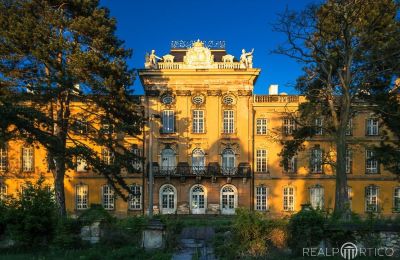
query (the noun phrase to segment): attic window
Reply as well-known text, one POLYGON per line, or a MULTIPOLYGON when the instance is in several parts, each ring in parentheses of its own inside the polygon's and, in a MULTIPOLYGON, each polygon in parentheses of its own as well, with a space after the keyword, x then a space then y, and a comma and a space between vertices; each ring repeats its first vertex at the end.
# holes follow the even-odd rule
POLYGON ((197 105, 203 104, 204 102, 204 97, 202 95, 198 95, 198 96, 193 97, 193 103, 197 105))
POLYGON ((223 99, 223 103, 226 105, 232 105, 234 102, 234 98, 231 96, 225 96, 223 99))

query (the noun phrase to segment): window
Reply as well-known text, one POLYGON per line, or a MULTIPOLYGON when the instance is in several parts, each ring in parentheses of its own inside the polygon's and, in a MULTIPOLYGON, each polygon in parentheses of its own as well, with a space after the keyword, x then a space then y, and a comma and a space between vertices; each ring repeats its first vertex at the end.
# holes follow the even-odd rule
POLYGON ((33 146, 29 146, 27 147, 23 147, 22 150, 22 168, 23 172, 30 172, 34 171, 34 148, 33 146))
POLYGON ((87 169, 87 164, 86 160, 81 157, 77 157, 77 166, 76 171, 79 172, 87 172, 88 168, 87 169))
POLYGON ((137 145, 133 145, 132 144, 131 151, 133 155, 132 164, 133 170, 136 172, 140 172, 142 169, 141 152, 137 145))
POLYGON ((233 174, 235 171, 235 155, 233 150, 229 148, 228 148, 224 150, 222 154, 222 170, 224 174, 233 174))
POLYGON ((372 118, 366 120, 366 135, 371 136, 375 136, 379 134, 379 124, 378 119, 372 118))
POLYGON ((365 163, 366 171, 367 174, 375 174, 379 173, 379 166, 378 161, 375 157, 374 159, 374 152, 371 150, 366 150, 366 159, 365 163))
POLYGON ((205 169, 205 155, 202 149, 197 148, 193 150, 192 155, 192 167, 194 172, 196 173, 200 173, 204 171, 205 169))
POLYGON ((113 164, 114 158, 113 152, 108 148, 102 148, 102 159, 103 163, 109 165, 113 164))
POLYGON ((228 95, 223 98, 223 103, 226 105, 232 105, 234 102, 234 98, 231 96, 228 95))
POLYGON ((256 171, 259 172, 267 172, 267 150, 263 149, 259 149, 261 150, 256 150, 256 171))
POLYGON ((353 131, 353 120, 350 118, 348 122, 345 134, 348 136, 351 136, 353 131))
POLYGON ((3 145, 0 145, 0 172, 4 172, 7 171, 8 161, 8 154, 7 147, 4 143, 3 145))
POLYGON ((400 212, 400 187, 396 187, 394 190, 393 205, 393 210, 396 212, 400 212))
POLYGON ((193 110, 193 133, 204 133, 204 111, 202 110, 193 110))
POLYGON ((200 105, 204 103, 204 96, 200 95, 193 97, 192 102, 197 105, 200 105))
POLYGON ((162 103, 166 105, 168 105, 173 103, 174 99, 171 95, 164 95, 161 99, 162 103))
POLYGON ((0 183, 0 201, 5 199, 7 195, 7 185, 3 184, 5 183, 0 183))
POLYGON ((106 135, 109 134, 115 133, 114 132, 114 128, 112 124, 107 123, 103 123, 101 126, 101 132, 106 135))
POLYGON ((176 166, 176 157, 175 152, 173 149, 169 148, 166 148, 162 150, 161 155, 161 170, 164 171, 171 171, 175 170, 176 166))
POLYGON ((348 148, 346 149, 345 162, 345 170, 347 174, 351 174, 352 172, 352 150, 348 148))
POLYGON ((297 171, 297 158, 296 156, 292 156, 292 157, 288 159, 287 163, 284 167, 285 172, 290 174, 291 173, 296 173, 297 171))
POLYGON ((236 188, 232 185, 226 185, 222 187, 221 192, 221 213, 224 214, 233 214, 235 213, 235 209, 237 206, 237 192, 236 188))
POLYGON ((256 120, 256 133, 259 135, 266 135, 267 133, 267 119, 263 118, 260 118, 256 120))
POLYGON ((352 187, 348 186, 347 189, 348 196, 349 202, 349 206, 350 210, 352 209, 352 205, 353 195, 352 187))
POLYGON ((322 186, 318 185, 315 186, 310 188, 310 202, 311 206, 315 209, 322 209, 324 205, 324 189, 322 186))
POLYGON ((365 210, 368 212, 378 212, 378 187, 373 185, 372 185, 365 187, 365 210))
POLYGON ((256 187, 256 210, 261 211, 266 211, 268 208, 268 188, 264 186, 260 186, 256 187))
POLYGON ((176 193, 175 189, 172 185, 166 184, 167 185, 163 185, 160 189, 160 203, 161 213, 164 214, 171 214, 175 213, 176 207, 176 193))
POLYGON ((130 210, 140 210, 142 207, 142 189, 140 185, 131 185, 129 186, 130 190, 129 199, 128 204, 129 202, 128 206, 130 210))
POLYGON ((316 118, 315 121, 315 135, 323 135, 323 118, 319 117, 320 118, 316 118))
POLYGON ((283 210, 286 211, 294 211, 294 205, 295 201, 294 188, 289 186, 287 187, 285 187, 283 191, 283 210))
POLYGON ((86 119, 82 118, 81 119, 75 120, 75 121, 72 128, 76 134, 84 135, 88 133, 88 123, 86 119))
POLYGON ((162 133, 174 133, 175 130, 174 125, 174 111, 172 110, 166 110, 162 111, 162 133))
POLYGON ((224 110, 223 113, 223 132, 226 133, 234 133, 234 111, 232 110, 224 110))
POLYGON ((76 209, 79 210, 87 209, 88 207, 88 185, 80 184, 78 186, 77 184, 75 189, 76 193, 75 202, 76 204, 76 209))
POLYGON ((114 208, 114 191, 110 185, 104 185, 102 188, 102 202, 104 209, 109 210, 113 210, 114 208))
POLYGON ((206 212, 207 196, 206 198, 205 188, 201 185, 194 185, 191 189, 191 197, 190 206, 192 214, 205 214, 206 212))
POLYGON ((311 151, 311 172, 314 173, 318 173, 316 174, 322 173, 323 165, 323 153, 321 149, 319 148, 313 148, 311 151))
POLYGON ((284 118, 283 121, 283 132, 285 135, 289 135, 293 134, 293 130, 294 131, 296 127, 295 120, 292 118, 284 118))

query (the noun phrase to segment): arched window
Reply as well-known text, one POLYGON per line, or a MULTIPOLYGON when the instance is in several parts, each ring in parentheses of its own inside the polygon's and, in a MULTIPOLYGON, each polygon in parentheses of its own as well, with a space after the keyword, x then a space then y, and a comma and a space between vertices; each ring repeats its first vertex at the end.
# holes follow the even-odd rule
POLYGON ((197 148, 193 150, 192 155, 192 162, 193 172, 197 174, 203 172, 205 169, 205 155, 202 149, 197 148))
POLYGON ((223 174, 234 174, 235 166, 235 155, 233 150, 229 148, 228 148, 224 150, 222 154, 222 168, 223 174))
POLYGON ((174 186, 167 184, 162 186, 161 187, 159 196, 161 213, 164 214, 174 214, 176 210, 176 203, 177 205, 176 196, 176 190, 174 186))
POLYGON ((237 189, 232 185, 226 185, 222 187, 221 192, 221 213, 224 214, 235 214, 235 209, 237 206, 238 202, 237 193, 237 189))
POLYGON ((207 198, 206 194, 205 189, 202 185, 194 185, 191 189, 190 201, 191 209, 192 214, 205 214, 206 212, 207 202, 207 198))
POLYGON ((170 148, 166 148, 162 150, 161 155, 161 170, 163 171, 167 171, 174 170, 176 166, 176 155, 174 150, 170 148))

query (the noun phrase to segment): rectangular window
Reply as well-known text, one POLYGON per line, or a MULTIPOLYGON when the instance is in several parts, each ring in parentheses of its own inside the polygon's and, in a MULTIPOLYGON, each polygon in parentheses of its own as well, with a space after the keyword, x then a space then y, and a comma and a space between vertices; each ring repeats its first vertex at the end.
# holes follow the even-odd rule
POLYGON ((103 123, 101 126, 101 132, 106 135, 109 134, 113 134, 114 132, 114 128, 111 124, 107 123, 103 123))
POLYGON ((400 187, 396 187, 394 190, 393 205, 393 210, 396 212, 400 212, 400 187))
POLYGON ((88 133, 88 123, 86 119, 82 118, 81 119, 75 120, 75 121, 72 126, 72 128, 76 134, 84 135, 88 133))
POLYGON ((76 195, 75 199, 76 207, 77 210, 83 210, 88 208, 88 185, 80 184, 81 185, 76 185, 76 195))
POLYGON ((286 211, 294 211, 294 205, 295 201, 294 188, 292 187, 285 187, 283 191, 283 210, 286 211))
POLYGON ((347 174, 351 174, 352 172, 352 150, 348 148, 346 150, 345 161, 346 159, 345 164, 345 170, 347 174))
POLYGON ((263 149, 259 149, 261 150, 256 150, 256 171, 259 172, 267 172, 267 150, 263 149))
POLYGON ((23 172, 30 172, 34 171, 34 150, 33 146, 28 146, 30 147, 23 147, 22 150, 22 168, 23 172))
POLYGON ((110 185, 104 185, 102 188, 102 202, 104 209, 109 210, 113 210, 114 208, 114 191, 110 185))
POLYGON ((311 172, 314 173, 318 173, 316 174, 322 173, 323 165, 323 153, 321 149, 319 148, 315 148, 311 150, 311 172))
POLYGON ((365 192, 366 211, 369 212, 378 212, 378 187, 376 186, 371 186, 373 185, 366 187, 365 192))
POLYGON ((166 110, 162 111, 162 133, 174 133, 175 131, 174 115, 174 111, 172 110, 166 110))
POLYGON ((111 151, 109 150, 111 149, 106 148, 102 148, 102 159, 103 163, 109 165, 113 164, 114 158, 113 152, 111 151))
POLYGON ((267 119, 263 118, 260 118, 256 120, 256 133, 259 135, 266 135, 267 133, 267 119))
POLYGON ((353 132, 353 120, 350 118, 347 125, 345 134, 348 136, 351 136, 353 132))
POLYGON ((5 145, 0 145, 0 172, 4 172, 7 171, 8 161, 8 155, 7 146, 5 145))
POLYGON ((347 189, 348 196, 349 202, 349 207, 351 211, 352 208, 352 204, 353 194, 352 187, 348 186, 347 189))
POLYGON ((323 118, 319 117, 321 118, 316 118, 315 121, 315 135, 323 135, 323 118))
POLYGON ((193 110, 193 133, 204 133, 204 111, 202 110, 193 110))
POLYGON ((288 159, 287 164, 285 167, 285 172, 291 174, 296 173, 297 171, 297 158, 296 156, 292 156, 292 157, 288 159))
POLYGON ((131 149, 131 153, 132 152, 134 157, 132 161, 132 165, 133 169, 135 172, 139 172, 142 171, 141 151, 138 147, 137 145, 133 145, 131 149))
POLYGON ((260 186, 256 187, 256 210, 261 211, 266 211, 268 208, 268 188, 263 186, 260 186))
POLYGON ((131 194, 129 194, 129 209, 134 210, 139 210, 142 208, 142 204, 141 200, 142 196, 142 190, 140 185, 130 185, 130 190, 131 194))
POLYGON ((310 202, 311 206, 315 209, 323 209, 324 205, 324 188, 319 186, 314 187, 310 188, 310 202))
POLYGON ((77 166, 76 171, 79 172, 87 172, 88 168, 87 169, 87 164, 86 160, 81 157, 77 157, 77 166))
POLYGON ((283 132, 285 135, 289 135, 293 134, 293 132, 296 128, 296 124, 294 119, 292 118, 284 118, 283 121, 283 132))
POLYGON ((377 174, 379 166, 378 161, 375 157, 374 159, 374 152, 371 150, 366 150, 366 159, 365 163, 366 173, 369 174, 377 174))
POLYGON ((0 183, 0 201, 5 199, 7 195, 7 187, 4 183, 0 183))
POLYGON ((224 110, 223 113, 223 132, 226 133, 234 133, 234 111, 232 110, 224 110))
POLYGON ((366 127, 366 135, 371 136, 377 136, 379 133, 379 123, 378 119, 372 118, 368 119, 367 118, 366 127))

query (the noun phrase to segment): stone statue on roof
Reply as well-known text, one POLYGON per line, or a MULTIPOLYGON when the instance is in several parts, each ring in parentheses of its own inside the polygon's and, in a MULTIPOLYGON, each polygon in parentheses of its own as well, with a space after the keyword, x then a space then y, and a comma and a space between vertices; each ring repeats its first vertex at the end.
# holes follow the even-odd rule
POLYGON ((163 59, 159 57, 155 54, 155 50, 152 50, 150 54, 146 53, 145 58, 145 68, 155 68, 159 67, 157 65, 158 60, 162 60, 163 59))
POLYGON ((245 49, 242 49, 242 53, 240 57, 240 62, 242 67, 243 66, 245 68, 252 68, 252 63, 254 48, 253 48, 251 52, 246 53, 245 49))

